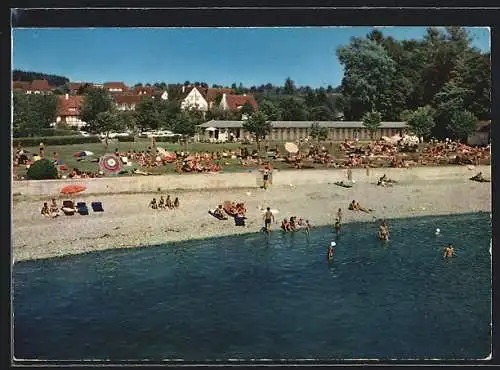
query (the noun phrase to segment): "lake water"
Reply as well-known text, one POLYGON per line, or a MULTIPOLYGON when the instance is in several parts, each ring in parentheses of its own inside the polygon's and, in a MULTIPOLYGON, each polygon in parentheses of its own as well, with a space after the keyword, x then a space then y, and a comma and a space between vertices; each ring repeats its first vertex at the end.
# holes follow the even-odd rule
POLYGON ((14 352, 17 359, 77 360, 86 359, 183 359, 187 360, 266 359, 480 359, 490 354, 491 332, 491 260, 490 256, 491 222, 489 214, 480 213, 454 216, 390 220, 391 241, 385 245, 376 238, 377 223, 345 224, 339 238, 327 227, 312 230, 308 237, 303 231, 289 235, 275 230, 268 236, 262 233, 177 243, 136 249, 115 250, 61 258, 16 263, 13 272, 14 298, 14 352), (456 245, 456 258, 442 260, 443 247, 450 242, 456 245), (334 259, 329 265, 326 260, 326 250, 332 239, 337 241, 334 259), (441 228, 441 236, 433 235, 436 227, 441 228))

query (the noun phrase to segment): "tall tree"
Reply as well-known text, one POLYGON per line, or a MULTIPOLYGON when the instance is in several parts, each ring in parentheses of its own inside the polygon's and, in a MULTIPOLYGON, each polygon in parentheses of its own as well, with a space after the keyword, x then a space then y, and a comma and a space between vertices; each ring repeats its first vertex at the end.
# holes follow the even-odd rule
POLYGON ((288 95, 292 95, 294 94, 296 90, 295 83, 289 76, 285 81, 284 83, 283 90, 284 94, 288 95))
POLYGON ((243 123, 243 128, 249 132, 254 136, 258 146, 258 150, 260 150, 260 144, 261 140, 265 139, 266 135, 271 131, 271 123, 267 120, 267 116, 262 112, 258 111, 251 116, 248 120, 243 123))
POLYGON ((83 102, 80 115, 81 119, 89 124, 91 124, 96 120, 99 113, 108 112, 113 111, 114 107, 114 103, 112 98, 110 94, 106 91, 102 89, 93 88, 88 90, 84 96, 83 102))
POLYGON ((278 121, 282 119, 282 112, 280 108, 270 100, 267 99, 262 101, 259 105, 259 110, 266 115, 267 118, 271 121, 278 121))
POLYGON ((141 101, 136 107, 136 123, 137 127, 143 130, 146 129, 151 129, 156 130, 162 126, 162 118, 160 113, 159 104, 158 100, 162 99, 154 99, 150 97, 144 97, 141 101))
POLYGON ((337 48, 337 55, 341 64, 344 68, 344 76, 342 82, 342 92, 350 102, 349 107, 351 111, 345 112, 348 119, 358 119, 364 112, 381 109, 382 105, 381 98, 388 88, 395 71, 395 64, 385 49, 374 41, 365 39, 353 38, 348 46, 337 48))
POLYGON ((55 122, 58 102, 57 96, 51 95, 25 94, 24 93, 14 92, 13 97, 13 136, 17 137, 26 136, 40 136, 44 128, 49 128, 51 123, 55 122))
POLYGON ((326 127, 324 127, 320 126, 318 122, 314 122, 311 126, 310 134, 311 138, 318 141, 325 140, 328 136, 328 131, 326 127))
POLYGON ((416 110, 407 114, 407 121, 408 125, 413 133, 420 138, 427 139, 430 135, 434 126, 435 126, 434 115, 433 109, 429 105, 424 107, 420 107, 416 110))
POLYGON ((282 120, 289 121, 302 121, 307 120, 307 116, 308 112, 302 99, 300 99, 293 97, 288 97, 280 101, 280 108, 282 112, 282 120))
POLYGON ((375 132, 380 128, 381 124, 381 115, 380 113, 375 111, 371 111, 364 114, 363 119, 363 125, 369 130, 371 139, 375 138, 374 137, 375 132))

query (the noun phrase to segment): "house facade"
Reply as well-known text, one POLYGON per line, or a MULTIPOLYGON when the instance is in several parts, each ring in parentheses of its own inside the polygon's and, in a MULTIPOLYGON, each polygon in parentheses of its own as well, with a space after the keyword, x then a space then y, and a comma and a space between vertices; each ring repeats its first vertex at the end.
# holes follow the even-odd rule
POLYGON ((143 96, 139 95, 131 94, 114 94, 113 96, 117 110, 122 111, 134 111, 136 107, 140 102, 143 96))
MULTIPOLYGON (((221 100, 220 105, 221 109, 225 110, 234 111, 240 111, 247 104, 253 107, 253 111, 257 111, 258 107, 257 103, 253 96, 245 94, 241 95, 228 94, 224 93, 221 100)), ((245 113, 242 118, 246 119, 248 118, 245 113)))
MULTIPOLYGON (((308 137, 313 123, 318 123, 320 127, 325 127, 328 133, 327 140, 334 141, 341 141, 346 139, 355 140, 370 140, 370 131, 365 128, 362 122, 334 121, 271 121, 271 132, 267 135, 266 139, 272 141, 294 141, 304 139, 308 137)), ((248 140, 252 138, 252 134, 243 128, 244 121, 224 121, 212 120, 198 126, 198 132, 196 138, 200 141, 217 141, 221 135, 236 140, 248 140)), ((380 127, 375 133, 374 137, 378 138, 385 136, 403 135, 407 130, 407 126, 406 122, 382 122, 380 127)))
POLYGON ((102 87, 107 91, 111 93, 123 93, 128 91, 128 87, 122 82, 105 82, 102 87))
POLYGON ((74 128, 80 129, 86 125, 86 123, 80 119, 81 106, 82 107, 84 97, 80 95, 74 96, 70 96, 68 93, 62 96, 58 96, 58 106, 56 120, 56 125, 65 125, 74 128))
POLYGON ((181 109, 184 110, 195 109, 204 112, 208 111, 209 107, 208 103, 205 98, 203 94, 199 91, 197 87, 193 87, 182 101, 181 104, 181 109))

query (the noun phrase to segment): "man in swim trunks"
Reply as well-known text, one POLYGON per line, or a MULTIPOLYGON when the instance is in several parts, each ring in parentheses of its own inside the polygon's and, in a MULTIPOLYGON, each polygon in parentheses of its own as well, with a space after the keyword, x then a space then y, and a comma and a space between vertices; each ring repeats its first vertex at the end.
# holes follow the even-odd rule
POLYGON ((341 208, 339 208, 337 214, 338 221, 341 222, 342 220, 342 212, 341 208))
POLYGON ((266 231, 271 231, 270 224, 275 221, 274 215, 273 214, 270 209, 270 207, 267 207, 265 214, 264 212, 264 217, 265 227, 266 231))
POLYGON ((448 247, 445 248, 445 252, 444 253, 443 258, 448 258, 453 257, 455 256, 453 244, 449 244, 448 247))
POLYGON ((335 224, 335 228, 337 235, 340 231, 341 227, 341 223, 339 219, 337 217, 335 224))

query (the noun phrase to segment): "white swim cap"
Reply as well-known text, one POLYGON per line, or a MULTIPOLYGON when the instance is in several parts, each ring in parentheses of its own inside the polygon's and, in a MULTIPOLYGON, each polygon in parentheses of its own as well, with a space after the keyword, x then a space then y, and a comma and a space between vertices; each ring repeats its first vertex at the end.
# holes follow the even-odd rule
POLYGON ((333 247, 337 245, 336 244, 335 242, 331 242, 331 246, 333 247))
POLYGON ((437 227, 436 232, 439 233, 440 231, 439 227, 438 229, 437 227))

